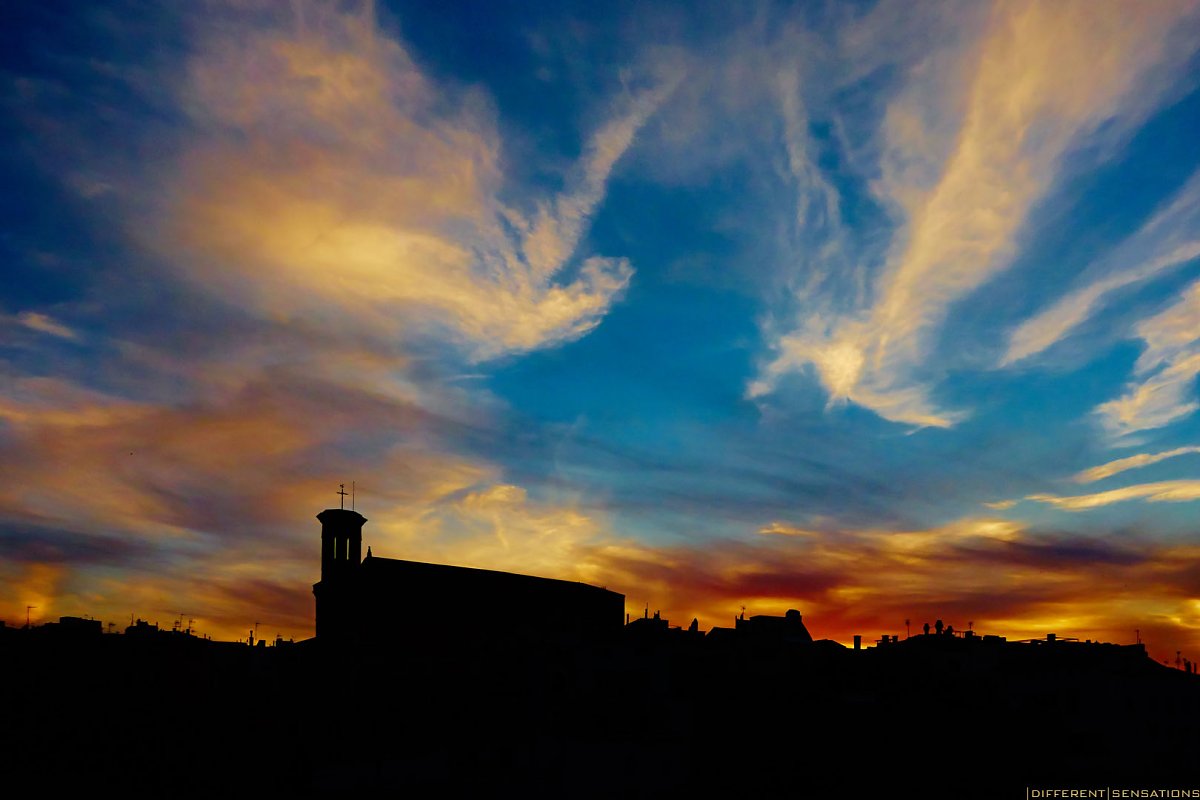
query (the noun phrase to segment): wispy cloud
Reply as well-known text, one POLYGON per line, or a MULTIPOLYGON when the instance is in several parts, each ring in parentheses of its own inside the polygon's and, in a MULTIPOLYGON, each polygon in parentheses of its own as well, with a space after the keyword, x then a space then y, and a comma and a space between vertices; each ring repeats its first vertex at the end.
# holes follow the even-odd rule
POLYGON ((1060 496, 1049 494, 1039 494, 1029 495, 1027 499, 1049 504, 1064 510, 1077 511, 1092 509, 1130 500, 1143 499, 1152 502, 1185 502, 1200 499, 1200 480, 1173 480, 1129 486, 1097 493, 1073 496, 1060 496))
POLYGON ((1006 366, 1043 351, 1061 339, 1101 308, 1106 297, 1120 289, 1146 280, 1200 258, 1200 242, 1195 233, 1200 223, 1200 172, 1196 172, 1166 207, 1114 251, 1087 269, 1087 273, 1104 275, 1089 284, 1068 294, 1050 307, 1024 322, 1014 330, 999 366, 1006 366))
POLYGON ((434 562, 521 572, 606 585, 612 581, 591 553, 593 549, 632 543, 615 534, 603 510, 580 508, 572 497, 532 498, 524 487, 510 483, 481 481, 468 490, 427 505, 419 515, 413 515, 411 508, 402 511, 403 517, 385 521, 373 529, 377 555, 392 555, 434 562))
MULTIPOLYGON (((949 426, 962 414, 941 409, 929 397, 929 382, 939 375, 938 365, 927 363, 935 332, 952 305, 994 277, 1011 263, 1019 232, 1034 204, 1046 194, 1068 149, 1103 123, 1125 116, 1139 117, 1154 100, 1153 93, 1134 92, 1151 69, 1168 59, 1168 35, 1187 7, 1156 5, 1150 13, 1132 18, 1119 7, 1061 3, 997 5, 976 50, 962 66, 971 76, 955 145, 942 167, 937 183, 915 203, 911 197, 897 198, 898 206, 912 210, 906 227, 896 238, 891 259, 876 282, 871 305, 830 318, 810 319, 775 342, 776 355, 751 388, 751 395, 768 392, 781 375, 811 363, 831 398, 856 402, 891 420, 924 426, 949 426)), ((927 153, 929 149, 920 129, 895 124, 888 129, 890 151, 927 153)), ((936 114, 896 112, 891 119, 927 118, 936 114)), ((906 101, 924 96, 912 93, 901 96, 906 101)), ((921 181, 892 181, 910 187, 921 181)), ((915 70, 910 80, 923 79, 915 70)))
POLYGON ((1078 483, 1088 483, 1100 480, 1125 471, 1151 465, 1172 458, 1189 454, 1200 453, 1200 446, 1186 446, 1152 454, 1148 453, 1138 454, 1116 460, 1082 471, 1074 476, 1073 480, 1078 483))
POLYGON ((809 131, 810 122, 801 94, 801 65, 792 62, 781 69, 776 78, 776 89, 783 126, 783 143, 786 154, 788 171, 792 179, 796 196, 795 226, 809 237, 820 236, 826 241, 825 248, 837 248, 844 233, 838 192, 814 161, 812 155, 815 149, 809 131))
POLYGON ((169 251, 192 281, 273 319, 317 318, 348 335, 363 333, 393 342, 411 335, 444 333, 475 359, 546 346, 582 335, 597 324, 632 277, 628 259, 586 253, 579 248, 590 219, 603 199, 608 176, 639 130, 680 78, 675 72, 651 77, 647 88, 613 99, 608 121, 588 138, 580 161, 564 178, 563 192, 531 202, 505 180, 499 140, 487 99, 475 89, 435 84, 413 62, 401 44, 380 31, 369 8, 351 15, 313 3, 303 14, 231 39, 226 28, 197 50, 183 97, 197 128, 174 179, 167 221, 157 227, 156 248, 169 251), (575 277, 563 278, 563 270, 577 260, 575 277))
POLYGON ((78 334, 66 325, 43 313, 33 312, 23 312, 16 317, 19 323, 29 329, 63 339, 70 340, 78 340, 78 334))
POLYGON ((765 536, 790 536, 809 537, 821 535, 819 532, 808 528, 799 527, 785 523, 776 521, 769 524, 758 529, 757 534, 765 536))
POLYGON ((1200 407, 1195 398, 1195 380, 1200 371, 1200 281, 1195 281, 1175 303, 1160 313, 1137 324, 1134 333, 1145 342, 1145 348, 1134 366, 1134 377, 1121 397, 1102 404, 1096 409, 1105 428, 1116 437, 1144 430, 1162 427, 1188 416, 1200 407))

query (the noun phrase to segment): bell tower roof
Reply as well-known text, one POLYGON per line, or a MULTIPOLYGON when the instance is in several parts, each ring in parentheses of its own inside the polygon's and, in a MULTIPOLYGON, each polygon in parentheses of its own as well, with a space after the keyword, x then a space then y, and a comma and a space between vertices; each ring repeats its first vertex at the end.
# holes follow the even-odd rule
POLYGON ((340 526, 353 524, 357 524, 360 528, 368 519, 355 511, 341 508, 330 508, 323 511, 318 514, 317 519, 325 525, 336 525, 340 526))

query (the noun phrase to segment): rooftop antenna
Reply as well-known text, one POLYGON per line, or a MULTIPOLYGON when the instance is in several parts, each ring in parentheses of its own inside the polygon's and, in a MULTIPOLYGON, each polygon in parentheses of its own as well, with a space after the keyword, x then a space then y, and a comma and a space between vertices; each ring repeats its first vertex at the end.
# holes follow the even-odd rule
POLYGON ((356 510, 356 482, 352 481, 352 491, 351 495, 352 499, 352 511, 356 510))
POLYGON ((25 628, 27 629, 30 628, 30 611, 38 607, 34 605, 27 605, 26 609, 27 611, 27 620, 25 628))
POLYGON ((344 483, 339 484, 339 491, 336 493, 340 495, 340 508, 344 511, 344 499, 347 494, 344 490, 344 483))

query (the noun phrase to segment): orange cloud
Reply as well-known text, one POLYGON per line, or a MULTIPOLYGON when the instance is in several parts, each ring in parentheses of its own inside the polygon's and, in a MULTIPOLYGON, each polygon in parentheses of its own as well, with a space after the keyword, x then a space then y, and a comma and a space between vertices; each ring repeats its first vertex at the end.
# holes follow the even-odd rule
POLYGON ((63 606, 60 599, 60 586, 66 570, 60 565, 34 562, 19 568, 7 564, 0 571, 0 607, 13 610, 9 622, 23 624, 27 619, 26 608, 32 606, 28 611, 28 620, 35 625, 47 621, 55 621, 63 606))
POLYGON ((666 73, 649 89, 614 100, 611 118, 587 139, 579 163, 569 170, 561 194, 534 198, 528 210, 500 201, 502 191, 512 193, 502 169, 501 147, 487 99, 473 89, 436 84, 418 69, 400 43, 380 32, 369 6, 360 13, 342 13, 318 4, 302 4, 305 13, 234 38, 225 35, 202 46, 191 67, 183 98, 196 123, 196 134, 173 177, 165 219, 152 225, 151 246, 171 257, 192 281, 273 321, 319 320, 326 333, 396 342, 424 332, 450 338, 476 359, 542 347, 581 336, 596 326, 633 276, 627 259, 585 253, 580 245, 590 219, 604 197, 607 178, 641 127, 679 80, 666 73), (564 280, 562 271, 577 260, 575 276, 564 280))
POLYGON ((1193 566, 1196 548, 1153 542, 1110 542, 1089 537, 1033 532, 1005 519, 967 519, 924 531, 795 531, 779 522, 767 527, 770 533, 752 540, 718 542, 705 546, 659 548, 616 542, 587 551, 612 588, 624 591, 634 614, 647 602, 678 624, 698 616, 704 625, 727 625, 744 605, 748 614, 800 609, 814 635, 847 642, 857 633, 871 640, 883 633, 904 635, 904 619, 911 619, 913 628, 940 618, 962 630, 971 621, 977 630, 1020 638, 1040 637, 1048 633, 1125 642, 1132 640, 1135 627, 1159 652, 1200 650, 1200 579, 1193 566))
POLYGON ((340 482, 362 477, 374 507, 408 508, 415 517, 425 508, 494 476, 494 467, 439 450, 437 426, 451 424, 408 402, 280 372, 233 389, 170 406, 133 403, 57 381, 18 380, 0 407, 7 430, 0 444, 0 551, 10 563, 50 562, 70 571, 71 580, 58 590, 60 598, 78 597, 71 613, 116 613, 119 620, 136 610, 140 586, 176 584, 162 599, 169 609, 182 603, 198 616, 229 618, 275 613, 268 607, 237 609, 220 598, 241 593, 240 584, 289 586, 303 596, 316 577, 314 515, 340 482), (202 588, 209 584, 230 587, 219 597, 202 588), (74 585, 91 587, 83 594, 72 594, 74 585))

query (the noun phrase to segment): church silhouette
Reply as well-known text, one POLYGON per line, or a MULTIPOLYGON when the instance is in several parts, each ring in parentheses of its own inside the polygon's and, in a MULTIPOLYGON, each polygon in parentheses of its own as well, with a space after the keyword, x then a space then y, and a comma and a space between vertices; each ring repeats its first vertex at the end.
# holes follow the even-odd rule
POLYGON ((623 624, 625 595, 586 584, 504 572, 376 557, 370 551, 362 558, 362 529, 367 519, 356 511, 338 508, 325 510, 316 517, 321 523, 321 580, 312 587, 316 603, 316 640, 332 645, 379 644, 402 632, 405 638, 430 640, 468 636, 483 640, 530 636, 570 639, 619 634, 623 624))

